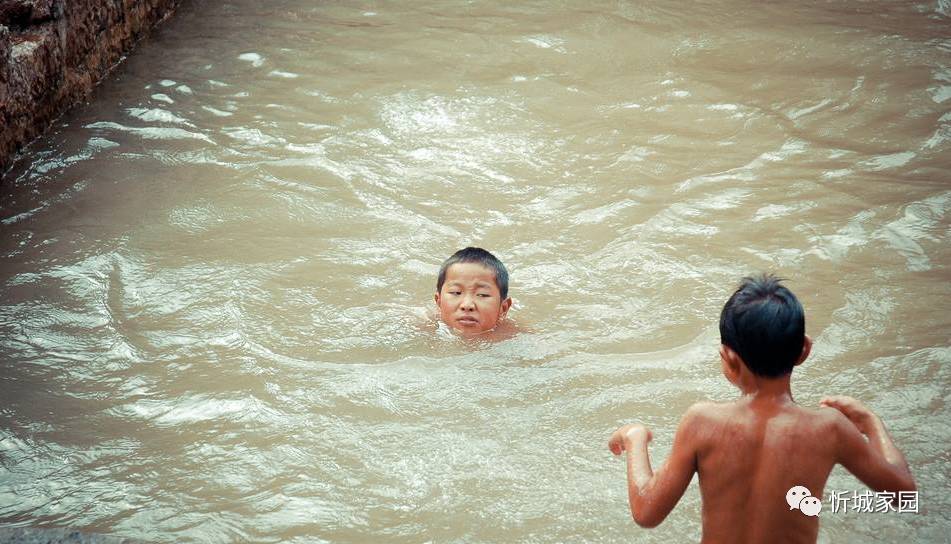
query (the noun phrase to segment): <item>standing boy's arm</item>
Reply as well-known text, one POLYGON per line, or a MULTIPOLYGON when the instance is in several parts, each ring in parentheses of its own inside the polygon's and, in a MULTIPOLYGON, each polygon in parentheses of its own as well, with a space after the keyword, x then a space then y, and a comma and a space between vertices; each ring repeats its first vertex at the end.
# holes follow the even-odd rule
POLYGON ((858 400, 846 396, 824 397, 819 405, 834 408, 843 414, 849 421, 843 421, 839 427, 839 462, 848 470, 875 491, 914 491, 916 486, 905 457, 893 442, 880 418, 858 400))
POLYGON ((673 447, 667 460, 656 472, 652 472, 648 450, 648 445, 652 438, 651 431, 642 425, 625 425, 613 433, 609 441, 609 449, 617 456, 623 451, 627 451, 627 477, 629 502, 632 516, 636 523, 643 527, 655 527, 663 521, 682 496, 696 469, 696 452, 693 433, 690 428, 693 417, 689 410, 683 418, 675 436, 673 447))

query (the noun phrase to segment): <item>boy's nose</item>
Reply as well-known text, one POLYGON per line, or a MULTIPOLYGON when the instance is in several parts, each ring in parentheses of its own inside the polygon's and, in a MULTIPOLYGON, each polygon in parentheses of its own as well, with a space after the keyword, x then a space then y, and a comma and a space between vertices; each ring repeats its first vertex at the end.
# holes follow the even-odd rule
POLYGON ((474 302, 474 298, 470 295, 464 295, 460 306, 464 309, 474 309, 475 305, 474 302))

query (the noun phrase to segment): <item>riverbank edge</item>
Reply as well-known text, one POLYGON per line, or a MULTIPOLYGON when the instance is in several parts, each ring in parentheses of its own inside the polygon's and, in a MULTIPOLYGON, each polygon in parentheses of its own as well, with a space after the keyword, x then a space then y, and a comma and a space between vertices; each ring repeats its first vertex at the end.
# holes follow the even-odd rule
POLYGON ((83 532, 67 529, 14 528, 8 528, 0 527, 0 544, 143 544, 141 541, 83 532))
POLYGON ((94 88, 134 47, 155 26, 171 16, 183 0, 0 0, 0 184, 22 148, 47 131, 58 117, 90 96, 94 88))

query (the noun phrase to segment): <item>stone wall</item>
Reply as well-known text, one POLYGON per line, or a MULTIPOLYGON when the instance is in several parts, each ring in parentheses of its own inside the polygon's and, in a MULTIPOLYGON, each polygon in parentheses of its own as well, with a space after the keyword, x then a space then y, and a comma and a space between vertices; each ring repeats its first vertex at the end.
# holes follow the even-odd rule
POLYGON ((42 529, 20 528, 0 528, 0 544, 141 544, 136 541, 111 536, 83 533, 66 529, 42 529))
POLYGON ((89 96, 93 88, 154 25, 169 16, 181 0, 0 0, 0 179, 9 167, 15 155, 21 148, 46 130, 55 119, 70 107, 89 96))

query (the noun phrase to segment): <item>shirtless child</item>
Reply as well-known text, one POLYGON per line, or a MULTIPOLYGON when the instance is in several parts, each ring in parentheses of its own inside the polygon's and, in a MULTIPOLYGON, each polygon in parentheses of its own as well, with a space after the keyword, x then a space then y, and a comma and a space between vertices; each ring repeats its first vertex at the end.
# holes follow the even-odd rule
POLYGON ((624 425, 611 435, 608 448, 617 456, 626 450, 628 493, 632 516, 641 527, 654 527, 662 522, 678 501, 697 471, 702 499, 702 542, 758 543, 763 542, 816 542, 819 520, 787 505, 786 494, 793 486, 803 486, 821 499, 829 472, 837 462, 875 491, 912 491, 917 488, 905 460, 876 415, 859 401, 849 397, 825 397, 817 410, 803 407, 793 401, 790 386, 791 371, 808 357, 813 342, 804 333, 804 312, 796 297, 773 276, 747 277, 722 309, 720 321, 722 373, 741 391, 741 398, 729 403, 700 402, 689 408, 679 424, 668 460, 654 473, 647 453, 652 432, 641 424, 624 425))
POLYGON ((467 247, 456 252, 445 261, 439 270, 434 298, 441 320, 451 328, 466 336, 479 335, 491 331, 503 322, 512 303, 512 299, 508 295, 508 273, 502 262, 491 253, 483 249, 474 247, 467 247))

